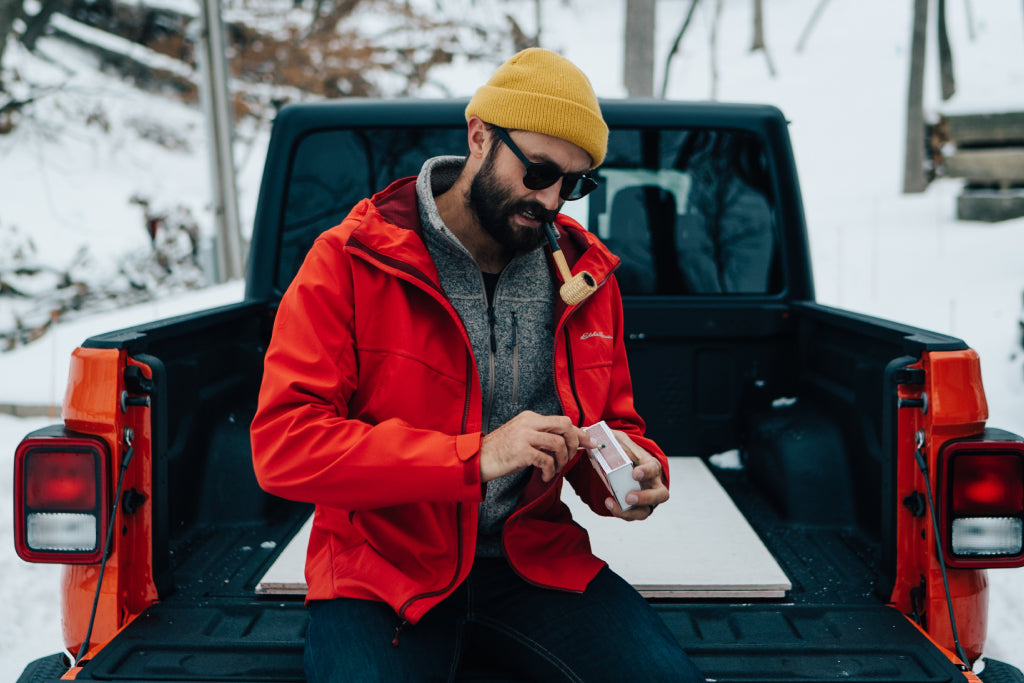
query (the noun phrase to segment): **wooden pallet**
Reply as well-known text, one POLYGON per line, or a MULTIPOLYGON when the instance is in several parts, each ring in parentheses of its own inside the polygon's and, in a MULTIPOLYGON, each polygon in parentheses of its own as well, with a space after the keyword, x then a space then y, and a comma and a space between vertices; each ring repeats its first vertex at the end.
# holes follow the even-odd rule
POLYGON ((994 222, 1024 216, 1024 112, 1004 112, 948 115, 942 117, 935 128, 945 150, 939 155, 942 175, 966 180, 963 192, 958 199, 958 219, 994 222))

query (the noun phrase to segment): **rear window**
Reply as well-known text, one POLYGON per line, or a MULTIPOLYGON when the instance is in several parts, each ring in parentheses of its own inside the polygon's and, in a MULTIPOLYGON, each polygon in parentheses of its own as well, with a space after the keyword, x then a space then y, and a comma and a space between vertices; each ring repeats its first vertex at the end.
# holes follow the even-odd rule
MULTIPOLYGON (((596 174, 600 187, 581 201, 566 202, 562 210, 598 236, 623 260, 616 274, 624 295, 650 296, 768 294, 782 290, 777 280, 774 195, 764 145, 757 135, 747 131, 719 129, 613 129, 610 134, 608 155, 596 174)), ((282 257, 277 283, 282 290, 287 287, 317 235, 340 222, 356 202, 380 190, 398 178, 418 174, 424 160, 432 156, 466 153, 465 125, 451 128, 400 129, 370 128, 319 131, 304 138, 293 157, 282 234, 282 257)))

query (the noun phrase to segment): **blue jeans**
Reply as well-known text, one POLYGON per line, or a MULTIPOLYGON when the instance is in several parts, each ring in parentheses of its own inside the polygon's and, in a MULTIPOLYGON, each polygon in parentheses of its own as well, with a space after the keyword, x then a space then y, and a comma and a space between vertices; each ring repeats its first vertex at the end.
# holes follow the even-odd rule
POLYGON ((624 580, 606 567, 594 579, 583 594, 540 588, 524 582, 503 559, 477 559, 468 578, 454 593, 430 611, 415 625, 404 625, 386 603, 346 598, 310 603, 304 662, 309 683, 338 683, 344 681, 456 681, 466 663, 492 663, 504 673, 536 681, 705 681, 652 607, 624 580))

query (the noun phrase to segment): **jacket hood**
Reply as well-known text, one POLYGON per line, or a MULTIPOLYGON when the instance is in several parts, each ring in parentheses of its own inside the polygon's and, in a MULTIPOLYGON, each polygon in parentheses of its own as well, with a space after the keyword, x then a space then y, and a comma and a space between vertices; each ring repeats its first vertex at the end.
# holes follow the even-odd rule
MULTIPOLYGON (((408 177, 396 181, 367 200, 360 202, 350 217, 359 221, 345 237, 345 246, 352 246, 354 241, 373 250, 383 257, 382 265, 387 267, 391 259, 402 262, 428 276, 434 284, 438 284, 437 270, 423 243, 421 223, 416 195, 416 177, 408 177), (368 220, 372 217, 383 220, 385 227, 378 220, 368 220)), ((571 270, 586 270, 602 285, 621 262, 594 234, 587 231, 576 221, 560 213, 555 221, 559 232, 558 242, 571 270)), ((548 254, 552 272, 556 272, 548 248, 544 247, 548 254)))

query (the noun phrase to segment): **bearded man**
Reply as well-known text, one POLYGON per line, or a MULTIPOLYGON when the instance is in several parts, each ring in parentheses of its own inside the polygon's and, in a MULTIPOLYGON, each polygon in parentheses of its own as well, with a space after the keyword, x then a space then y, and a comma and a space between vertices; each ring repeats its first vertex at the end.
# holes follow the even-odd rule
POLYGON ((668 498, 667 458, 645 434, 635 409, 622 334, 622 304, 613 270, 619 261, 591 234, 558 210, 597 187, 592 172, 606 155, 608 131, 590 82, 573 63, 547 50, 531 48, 512 57, 479 89, 466 108, 468 155, 427 159, 417 177, 402 179, 355 206, 342 223, 320 235, 282 300, 276 318, 251 435, 256 476, 267 492, 316 504, 306 563, 308 625, 304 665, 310 682, 454 680, 474 648, 515 674, 538 681, 704 680, 655 612, 635 590, 591 553, 586 531, 574 521, 560 497, 564 480, 598 513, 642 521, 668 498), (627 495, 623 511, 582 450, 599 446, 581 428, 603 420, 638 461, 633 474, 640 487, 627 495), (581 301, 562 301, 549 238, 573 268, 591 273, 594 286, 581 301))

